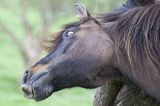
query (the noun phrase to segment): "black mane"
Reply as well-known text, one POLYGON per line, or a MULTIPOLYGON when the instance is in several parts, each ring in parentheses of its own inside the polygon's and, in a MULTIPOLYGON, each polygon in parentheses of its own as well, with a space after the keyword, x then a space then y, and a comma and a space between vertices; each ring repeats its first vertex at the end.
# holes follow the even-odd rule
POLYGON ((151 5, 156 3, 156 0, 126 0, 128 1, 124 4, 123 5, 123 6, 108 13, 102 14, 98 17, 102 20, 102 22, 106 23, 107 22, 111 22, 117 20, 120 15, 126 12, 131 9, 138 7, 151 5))
POLYGON ((129 59, 130 63, 133 65, 136 60, 138 60, 143 56, 144 58, 145 56, 147 60, 150 61, 157 66, 157 65, 160 66, 160 42, 160 3, 157 3, 155 4, 143 7, 138 7, 127 12, 120 16, 117 20, 116 27, 115 26, 116 31, 115 31, 118 36, 115 37, 117 46, 124 46, 122 47, 126 49, 125 50, 129 59))

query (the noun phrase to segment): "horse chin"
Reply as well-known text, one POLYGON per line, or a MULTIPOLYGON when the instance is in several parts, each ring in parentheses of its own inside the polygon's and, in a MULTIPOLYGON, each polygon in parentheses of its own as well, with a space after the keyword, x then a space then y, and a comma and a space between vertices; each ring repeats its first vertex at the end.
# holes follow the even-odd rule
POLYGON ((54 90, 54 87, 53 86, 48 84, 49 85, 41 86, 34 86, 37 84, 33 84, 33 99, 36 101, 40 101, 44 100, 50 96, 51 96, 54 90))

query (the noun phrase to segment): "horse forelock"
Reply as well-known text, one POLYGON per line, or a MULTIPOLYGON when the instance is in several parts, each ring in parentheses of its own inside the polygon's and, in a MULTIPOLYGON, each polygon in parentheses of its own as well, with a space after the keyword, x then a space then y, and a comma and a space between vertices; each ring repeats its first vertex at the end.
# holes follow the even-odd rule
POLYGON ((49 52, 53 50, 59 45, 62 40, 63 33, 68 29, 72 27, 77 27, 82 24, 86 22, 87 21, 89 20, 84 20, 86 19, 82 20, 72 23, 67 24, 63 26, 61 31, 54 33, 50 34, 48 37, 42 38, 42 42, 41 40, 40 45, 45 51, 49 52))
POLYGON ((117 49, 119 46, 123 46, 124 50, 125 50, 128 57, 128 59, 132 67, 136 63, 141 59, 145 57, 149 61, 156 65, 160 66, 160 23, 160 3, 156 3, 156 4, 143 7, 138 7, 127 12, 122 15, 117 19, 116 28, 115 27, 117 36, 115 36, 115 42, 117 46, 117 49))

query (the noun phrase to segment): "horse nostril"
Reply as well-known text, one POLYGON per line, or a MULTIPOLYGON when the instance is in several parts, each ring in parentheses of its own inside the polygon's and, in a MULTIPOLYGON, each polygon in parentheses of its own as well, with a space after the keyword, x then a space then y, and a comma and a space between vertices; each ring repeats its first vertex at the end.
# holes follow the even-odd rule
POLYGON ((25 71, 23 79, 23 84, 27 82, 30 78, 32 76, 30 70, 26 70, 28 71, 25 71))
POLYGON ((25 74, 28 74, 29 71, 27 70, 26 69, 25 74))
POLYGON ((33 91, 32 93, 32 88, 31 87, 24 84, 23 86, 22 84, 22 89, 26 96, 27 95, 32 95, 33 91))

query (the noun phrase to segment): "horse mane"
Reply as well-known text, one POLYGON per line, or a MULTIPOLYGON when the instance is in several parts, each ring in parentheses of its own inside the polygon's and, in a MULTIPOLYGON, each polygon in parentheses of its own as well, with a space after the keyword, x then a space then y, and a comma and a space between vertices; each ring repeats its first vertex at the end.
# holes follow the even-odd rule
POLYGON ((126 48, 124 49, 129 59, 131 66, 133 66, 137 61, 144 59, 144 55, 145 57, 145 58, 152 62, 152 64, 160 66, 160 3, 155 3, 155 4, 142 7, 138 7, 130 10, 118 17, 115 27, 116 31, 115 31, 117 36, 115 36, 115 42, 118 47, 117 48, 121 46, 121 48, 126 48))
POLYGON ((156 0, 127 0, 126 3, 123 4, 122 7, 119 8, 112 11, 108 13, 102 14, 100 14, 98 18, 102 20, 101 21, 106 23, 107 22, 112 22, 118 19, 119 16, 124 13, 131 9, 142 6, 147 6, 148 4, 148 6, 157 3, 155 2, 159 2, 156 0))
MULTIPOLYGON (((68 29, 72 27, 77 27, 82 24, 88 21, 90 18, 88 19, 83 19, 79 21, 67 24, 63 26, 61 31, 54 33, 50 34, 48 37, 42 38, 42 39, 39 44, 40 44, 41 48, 47 52, 50 52, 54 50, 60 43, 63 39, 62 37, 64 32, 68 29)), ((96 22, 98 23, 95 19, 93 18, 95 21, 96 22)))

